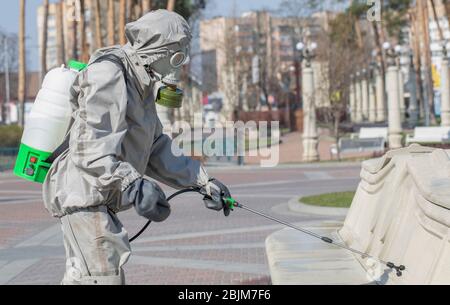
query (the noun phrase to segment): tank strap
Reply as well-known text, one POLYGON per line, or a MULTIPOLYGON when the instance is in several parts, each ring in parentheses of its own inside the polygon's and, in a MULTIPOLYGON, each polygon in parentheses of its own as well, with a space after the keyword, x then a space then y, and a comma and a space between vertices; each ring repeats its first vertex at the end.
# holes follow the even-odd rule
POLYGON ((69 149, 70 136, 66 136, 66 137, 63 143, 49 156, 45 162, 51 164, 61 155, 67 150, 69 149))
MULTIPOLYGON (((66 151, 69 149, 70 138, 70 134, 71 128, 70 128, 67 134, 63 143, 49 156, 45 162, 51 164, 61 155, 66 151)), ((90 64, 104 60, 110 61, 119 65, 122 69, 126 85, 127 83, 127 78, 126 69, 121 59, 118 55, 112 54, 106 54, 102 56, 101 56, 93 62, 90 64)))

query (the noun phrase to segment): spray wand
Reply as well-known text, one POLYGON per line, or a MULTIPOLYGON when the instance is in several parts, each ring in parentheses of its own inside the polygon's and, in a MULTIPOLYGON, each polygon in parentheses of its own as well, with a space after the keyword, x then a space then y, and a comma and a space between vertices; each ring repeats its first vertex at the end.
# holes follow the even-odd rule
MULTIPOLYGON (((328 237, 322 236, 318 234, 297 226, 293 224, 283 221, 271 216, 261 212, 248 207, 240 203, 231 197, 227 198, 223 198, 224 202, 229 209, 234 210, 235 208, 239 208, 278 223, 296 230, 327 243, 354 253, 359 255, 363 258, 370 258, 375 260, 386 266, 391 270, 395 270, 398 277, 401 277, 406 269, 405 265, 397 265, 391 262, 387 262, 383 260, 368 254, 352 248, 345 245, 346 244, 339 243, 328 237)), ((167 198, 167 202, 178 196, 182 194, 189 193, 198 193, 202 195, 206 195, 201 193, 199 189, 193 188, 189 188, 177 192, 167 198)), ((138 238, 148 227, 151 223, 150 219, 145 226, 134 236, 129 241, 132 242, 138 238)))
POLYGON ((232 210, 235 208, 239 208, 273 221, 291 228, 313 237, 322 241, 326 243, 331 244, 359 255, 363 258, 370 258, 375 260, 381 263, 391 269, 396 271, 396 276, 401 277, 406 269, 405 265, 398 265, 398 266, 391 262, 387 262, 371 255, 349 247, 344 244, 335 242, 334 240, 328 237, 322 236, 313 232, 307 230, 290 223, 280 220, 271 216, 255 210, 248 207, 238 202, 234 199, 230 197, 231 198, 223 198, 228 207, 232 210))

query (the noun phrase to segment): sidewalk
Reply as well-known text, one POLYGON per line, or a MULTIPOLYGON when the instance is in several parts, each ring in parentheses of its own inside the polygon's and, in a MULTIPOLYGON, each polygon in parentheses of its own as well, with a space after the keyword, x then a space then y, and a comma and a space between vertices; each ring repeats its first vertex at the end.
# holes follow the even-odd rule
MULTIPOLYGON (((284 229, 270 235, 266 240, 266 249, 272 282, 275 285, 354 285, 369 284, 370 280, 367 277, 364 269, 350 252, 325 243, 319 240, 292 229, 284 229)), ((337 241, 340 241, 335 228, 325 228, 320 230, 315 230, 315 233, 330 237, 337 241)))
MULTIPOLYGON (((320 240, 308 235, 290 228, 287 228, 273 233, 266 238, 266 251, 272 282, 275 285, 358 285, 371 283, 365 270, 351 252, 326 243, 320 240)), ((314 233, 331 238, 337 242, 342 242, 336 231, 342 227, 345 215, 340 211, 334 214, 332 208, 325 208, 325 212, 321 215, 326 217, 316 225, 319 229, 312 230, 314 233)), ((298 203, 298 196, 290 200, 289 208, 292 213, 305 216, 309 214, 309 210, 300 208, 296 210, 291 207, 294 201, 298 203)), ((317 206, 311 215, 318 215, 320 212, 317 206)), ((343 213, 347 210, 343 208, 343 213)), ((298 225, 302 228, 302 223, 298 225)))
MULTIPOLYGON (((282 142, 279 146, 279 164, 294 164, 303 163, 303 155, 302 134, 299 132, 292 132, 282 136, 281 139, 282 142)), ((318 149, 320 161, 337 161, 335 155, 332 159, 331 152, 331 147, 336 141, 329 135, 329 130, 319 129, 319 142, 318 149)), ((344 155, 346 159, 364 159, 373 157, 372 153, 364 152, 362 153, 353 153, 344 155)), ((259 156, 253 157, 245 156, 245 165, 258 165, 261 163, 261 159, 265 160, 266 158, 259 156)))

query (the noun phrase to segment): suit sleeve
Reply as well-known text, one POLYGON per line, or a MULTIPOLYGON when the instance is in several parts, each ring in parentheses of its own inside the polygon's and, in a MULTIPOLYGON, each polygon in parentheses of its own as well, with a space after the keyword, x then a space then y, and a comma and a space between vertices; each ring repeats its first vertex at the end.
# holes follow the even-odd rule
POLYGON ((162 126, 159 121, 156 133, 156 140, 154 141, 152 151, 147 168, 146 175, 174 188, 179 189, 191 187, 201 187, 207 184, 209 180, 208 174, 199 161, 198 161, 186 156, 174 156, 172 149, 172 141, 170 137, 162 132, 162 126))

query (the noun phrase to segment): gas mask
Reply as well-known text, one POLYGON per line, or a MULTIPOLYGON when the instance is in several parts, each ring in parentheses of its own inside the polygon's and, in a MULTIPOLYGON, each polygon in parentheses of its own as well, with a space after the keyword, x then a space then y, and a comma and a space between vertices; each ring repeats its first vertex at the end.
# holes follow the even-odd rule
POLYGON ((186 47, 180 49, 178 45, 171 45, 161 51, 167 54, 165 56, 146 66, 147 72, 160 80, 159 89, 156 95, 156 103, 169 108, 182 108, 183 90, 177 87, 177 86, 180 81, 181 70, 183 66, 189 63, 189 49, 186 47))

